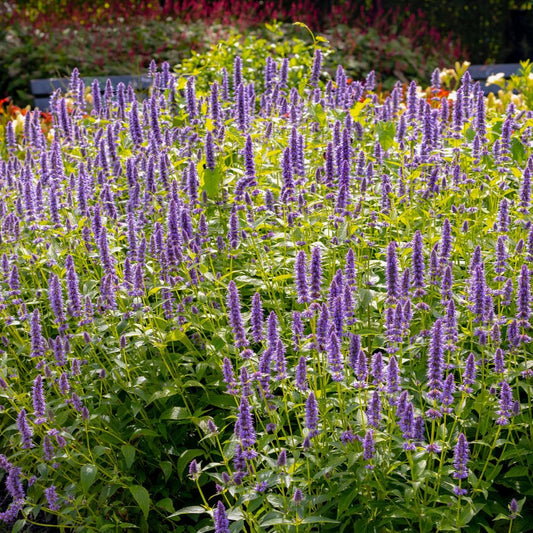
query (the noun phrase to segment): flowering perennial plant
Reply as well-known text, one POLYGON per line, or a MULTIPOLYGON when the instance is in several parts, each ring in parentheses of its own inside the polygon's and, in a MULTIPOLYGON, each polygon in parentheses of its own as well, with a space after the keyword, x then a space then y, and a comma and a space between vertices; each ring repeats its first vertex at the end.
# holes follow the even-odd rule
MULTIPOLYGON (((447 95, 429 98, 415 85, 397 84, 386 99, 374 93, 374 74, 352 82, 340 66, 332 80, 322 71, 324 57, 319 53, 255 64, 265 74, 261 86, 248 81, 240 56, 211 83, 194 76, 176 77, 166 65, 149 67, 155 83, 150 98, 139 104, 131 87, 106 88, 101 97, 96 80, 92 107, 79 98, 68 108, 60 94, 51 99, 52 131, 46 136, 38 126, 39 110, 29 111, 0 147, 0 399, 0 482, 5 488, 0 520, 18 526, 47 522, 88 532, 136 526, 145 531, 395 531, 476 530, 503 519, 522 532, 531 518, 532 440, 531 284, 533 265, 533 228, 530 215, 533 132, 532 111, 485 112, 482 88, 464 75, 452 101, 447 95)), ((79 76, 73 73, 72 94, 80 93, 79 76)), ((439 90, 436 72, 431 90, 439 90)))

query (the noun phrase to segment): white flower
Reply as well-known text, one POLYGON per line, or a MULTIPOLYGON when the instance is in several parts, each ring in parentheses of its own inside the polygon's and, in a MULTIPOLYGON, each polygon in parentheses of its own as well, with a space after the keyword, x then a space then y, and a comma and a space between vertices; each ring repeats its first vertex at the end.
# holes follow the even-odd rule
POLYGON ((505 80, 504 73, 501 72, 496 74, 491 75, 487 78, 486 83, 487 86, 493 84, 499 84, 503 81, 505 80))

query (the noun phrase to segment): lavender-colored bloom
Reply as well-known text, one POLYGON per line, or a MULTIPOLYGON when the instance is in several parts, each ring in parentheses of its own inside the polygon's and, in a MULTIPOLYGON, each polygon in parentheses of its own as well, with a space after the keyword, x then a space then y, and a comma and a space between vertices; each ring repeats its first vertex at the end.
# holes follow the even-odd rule
POLYGON ((371 364, 371 373, 373 380, 373 385, 379 386, 383 381, 383 363, 382 354, 379 350, 373 354, 371 364))
POLYGON ((330 334, 328 345, 328 360, 330 368, 330 372, 333 380, 339 382, 343 380, 344 374, 344 367, 341 354, 339 342, 336 332, 333 329, 330 334))
POLYGON ((257 291, 252 298, 251 322, 252 330, 252 337, 254 342, 259 343, 263 338, 263 312, 260 294, 257 291))
POLYGON ((46 404, 45 400, 43 387, 42 376, 38 373, 34 381, 32 393, 33 401, 34 413, 36 417, 35 423, 39 424, 45 421, 46 409, 46 404))
POLYGON ((307 274, 306 255, 304 251, 300 250, 296 256, 295 271, 295 278, 298 295, 298 303, 302 303, 301 304, 309 302, 308 287, 307 274))
POLYGON ((225 506, 220 499, 217 504, 217 508, 215 509, 213 514, 214 522, 215 533, 230 533, 229 526, 229 521, 227 517, 225 506))
POLYGON ((442 387, 443 372, 444 364, 444 352, 442 328, 442 319, 438 319, 434 324, 432 331, 432 336, 428 359, 428 368, 427 373, 429 390, 428 395, 431 398, 437 398, 440 394, 440 390, 442 387))
POLYGON ((45 348, 43 344, 43 340, 41 331, 40 318, 40 314, 37 308, 33 312, 31 318, 31 357, 43 357, 45 353, 45 348))
POLYGON ((509 505, 509 509, 510 513, 509 518, 512 520, 516 519, 518 515, 518 504, 517 500, 513 498, 510 502, 509 505))
POLYGON ((72 256, 68 255, 65 262, 67 271, 66 270, 67 284, 67 290, 70 306, 69 310, 72 316, 77 317, 81 316, 82 312, 81 297, 79 290, 79 285, 78 278, 76 273, 72 256))
POLYGON ((527 328, 531 327, 529 323, 531 299, 530 291, 529 272, 527 265, 523 264, 518 280, 517 303, 517 317, 520 326, 527 328))
POLYGON ((415 297, 423 296, 425 292, 424 288, 425 284, 424 275, 425 277, 425 268, 423 256, 423 242, 421 233, 418 229, 414 236, 412 246, 413 252, 412 257, 413 285, 415 288, 415 297))
POLYGON ((48 508, 54 511, 56 511, 60 509, 59 505, 57 503, 58 499, 58 495, 57 495, 55 486, 53 484, 44 491, 46 499, 48 504, 48 508))
POLYGON ((495 350, 494 357, 494 372, 500 374, 506 373, 505 372, 505 365, 504 354, 503 350, 499 347, 495 350))
POLYGON ((22 448, 25 449, 33 447, 34 445, 32 441, 33 432, 30 427, 27 421, 25 409, 21 409, 17 418, 17 426, 19 430, 22 440, 22 448))
POLYGON ((281 451, 278 456, 276 463, 276 466, 280 467, 284 467, 286 465, 287 459, 287 454, 286 450, 281 450, 281 451))
POLYGON ((279 339, 278 326, 278 319, 276 313, 272 310, 268 317, 267 322, 267 338, 268 346, 274 350, 277 345, 279 339))
POLYGON ((187 80, 185 95, 186 97, 186 103, 187 113, 189 114, 189 118, 192 119, 196 117, 197 112, 196 105, 195 82, 195 78, 191 75, 187 80))
POLYGON ((508 232, 509 230, 510 223, 509 208, 509 204, 506 198, 503 198, 500 202, 499 206, 498 217, 498 230, 501 232, 508 232))
POLYGON ((345 267, 344 272, 346 284, 347 283, 352 286, 355 286, 355 277, 356 273, 355 268, 355 257, 353 249, 350 247, 346 255, 345 262, 345 267))
POLYGON ((503 381, 501 385, 500 398, 500 409, 496 412, 499 416, 496 422, 499 425, 505 425, 509 424, 509 419, 513 414, 513 400, 511 387, 509 385, 506 381, 503 381))
POLYGON ((453 373, 449 373, 445 381, 442 388, 442 392, 440 396, 440 400, 443 405, 448 406, 452 404, 454 400, 453 395, 455 388, 455 383, 453 373))
POLYGON ((296 505, 299 505, 303 499, 303 494, 301 490, 302 489, 296 488, 293 495, 293 500, 296 505))
POLYGON ((315 300, 320 299, 322 277, 321 258, 320 247, 314 247, 312 253, 310 267, 310 296, 315 300))
POLYGON ((387 393, 392 394, 396 393, 399 389, 399 370, 396 358, 393 354, 390 358, 389 363, 387 367, 387 384, 386 389, 387 393))
POLYGON ((309 437, 311 438, 318 435, 318 407, 314 393, 311 391, 306 401, 306 412, 305 416, 306 422, 306 427, 309 431, 309 437))
POLYGON ((240 303, 238 290, 235 283, 232 279, 228 285, 228 297, 227 301, 228 309, 228 316, 235 340, 235 346, 239 348, 248 346, 248 342, 243 325, 240 309, 240 303))
POLYGON ((49 288, 48 292, 50 304, 50 306, 55 316, 57 323, 63 324, 65 321, 65 317, 63 309, 63 300, 60 282, 58 276, 52 273, 49 278, 49 288))
POLYGON ((375 390, 372 395, 366 414, 367 414, 368 422, 369 425, 377 429, 379 427, 379 423, 381 419, 381 403, 379 395, 379 391, 375 390))
POLYGON ((302 355, 299 359, 296 367, 295 374, 295 380, 297 388, 302 391, 306 391, 308 388, 307 379, 307 375, 306 358, 302 355))
POLYGON ((225 357, 223 361, 223 379, 227 386, 227 390, 228 394, 234 395, 238 394, 237 383, 235 379, 233 368, 229 359, 229 358, 225 357))
POLYGON ((302 314, 298 311, 293 311, 292 316, 292 332, 293 350, 296 352, 300 350, 300 345, 304 332, 304 326, 302 320, 302 314))
POLYGON ((396 299, 399 294, 399 290, 398 267, 396 253, 396 243, 393 241, 391 241, 388 246, 387 251, 387 264, 386 269, 387 287, 388 297, 392 299, 396 299))
POLYGON ((229 225, 228 238, 230 245, 233 249, 236 249, 239 243, 239 221, 237 213, 234 209, 230 216, 229 225))
POLYGON ((359 335, 352 334, 350 338, 349 354, 348 359, 348 363, 351 368, 356 371, 358 364, 358 360, 361 350, 361 340, 359 335))
POLYGON ((447 263, 449 259, 449 257, 452 247, 451 226, 449 220, 446 218, 443 225, 442 236, 440 250, 440 264, 443 265, 447 263))
POLYGON ((319 79, 322 62, 322 53, 318 47, 315 51, 313 64, 309 83, 310 83, 311 87, 317 87, 319 79))
POLYGON ((246 458, 251 459, 256 456, 256 451, 250 450, 256 442, 256 436, 253 424, 253 419, 248 401, 246 397, 242 397, 240 404, 237 422, 238 422, 238 437, 240 441, 246 458))
MULTIPOLYGON (((373 435, 373 429, 369 429, 365 435, 363 442, 363 456, 364 460, 369 461, 373 459, 375 452, 375 447, 373 435)), ((366 466, 367 469, 374 469, 374 465, 368 464, 366 466)))
POLYGON ((464 433, 460 433, 457 442, 456 446, 454 450, 454 465, 455 471, 452 476, 456 479, 466 479, 468 476, 468 472, 467 465, 469 458, 469 446, 464 433))
POLYGON ((286 367, 285 350, 285 346, 281 340, 278 340, 276 347, 275 356, 277 379, 278 381, 282 379, 286 378, 286 367))

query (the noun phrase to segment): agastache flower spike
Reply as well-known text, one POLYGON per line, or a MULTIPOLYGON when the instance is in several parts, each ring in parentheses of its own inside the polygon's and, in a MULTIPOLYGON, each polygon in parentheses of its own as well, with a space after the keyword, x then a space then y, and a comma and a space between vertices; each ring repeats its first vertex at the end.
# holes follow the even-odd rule
POLYGON ((455 471, 452 476, 456 479, 466 479, 468 476, 468 472, 467 465, 469 458, 469 450, 468 443, 464 434, 465 433, 460 433, 457 442, 454 452, 454 465, 455 471))
MULTIPOLYGON (((373 429, 369 429, 366 434, 363 441, 363 459, 367 461, 371 461, 373 459, 375 451, 374 439, 373 438, 373 429)), ((372 470, 374 467, 374 465, 370 464, 365 465, 365 468, 372 470)))
POLYGON ((387 384, 386 389, 387 393, 392 394, 396 393, 399 389, 399 370, 396 358, 393 354, 390 358, 389 363, 387 367, 387 384))
POLYGON ((513 413, 513 403, 512 392, 511 388, 507 382, 503 381, 501 385, 500 398, 500 409, 496 412, 499 416, 496 422, 499 425, 508 425, 510 421, 509 419, 513 413))
POLYGON ((322 52, 317 48, 315 51, 313 64, 310 79, 310 83, 311 87, 317 87, 319 79, 321 66, 322 62, 322 52))
POLYGON ((295 271, 295 278, 298 296, 298 303, 302 304, 309 302, 308 288, 307 275, 306 255, 304 251, 300 250, 296 256, 295 271))
POLYGON ((518 280, 517 303, 517 316, 519 325, 525 328, 531 327, 529 322, 531 297, 530 292, 529 271, 525 263, 522 267, 518 280))
POLYGON ((306 391, 308 389, 307 378, 306 358, 302 355, 299 359, 296 367, 295 374, 295 379, 297 388, 302 391, 306 391))
POLYGON ((249 346, 246 336, 241 316, 239 295, 237 287, 234 281, 230 280, 228 287, 228 297, 227 302, 229 315, 229 319, 234 335, 235 341, 235 345, 237 348, 249 346))
POLYGON ((429 393, 427 394, 431 398, 437 398, 440 394, 440 389, 442 388, 442 384, 444 361, 444 353, 442 329, 442 319, 438 319, 434 324, 432 331, 432 337, 428 359, 428 368, 427 372, 429 393))
POLYGON ((246 397, 242 397, 240 404, 238 418, 238 437, 241 443, 244 453, 245 458, 249 459, 253 459, 257 454, 252 448, 256 441, 256 436, 253 424, 253 420, 248 401, 246 397))
POLYGON ((225 357, 223 361, 223 371, 224 381, 227 386, 227 393, 234 395, 238 394, 237 385, 234 374, 233 368, 229 359, 229 358, 225 357))
POLYGON ((308 397, 306 401, 306 413, 305 417, 306 421, 306 427, 309 431, 309 437, 311 438, 318 435, 318 408, 314 392, 311 392, 308 397))
POLYGON ((32 393, 33 397, 33 401, 34 413, 36 417, 35 422, 37 424, 43 423, 46 419, 46 404, 44 396, 42 377, 39 373, 35 378, 32 393))
POLYGON ((310 267, 310 296, 315 300, 320 299, 322 277, 321 256, 320 247, 314 247, 312 253, 310 267))
POLYGON ((367 416, 369 425, 377 429, 379 427, 379 423, 381 419, 381 403, 379 395, 379 391, 375 390, 372 395, 367 411, 367 416))
POLYGON ((340 349, 339 342, 337 335, 334 330, 330 332, 330 336, 328 346, 328 360, 333 381, 342 381, 344 376, 344 368, 340 349))
POLYGON ((263 312, 260 294, 257 291, 252 298, 251 322, 252 330, 252 337, 255 343, 260 342, 263 338, 263 312))
POLYGON ((49 279, 49 288, 48 292, 50 304, 52 310, 55 316, 57 323, 62 324, 65 322, 65 317, 63 309, 63 300, 60 282, 58 276, 52 273, 49 279))
POLYGON ((17 418, 17 424, 22 440, 22 448, 27 449, 33 447, 34 445, 32 441, 33 432, 30 427, 27 421, 25 409, 21 409, 17 418))
POLYGON ((387 264, 386 271, 387 285, 388 297, 391 299, 396 299, 399 294, 399 290, 398 267, 396 253, 396 243, 393 241, 391 241, 388 246, 387 251, 387 264))
POLYGON ((40 318, 40 314, 38 309, 35 309, 31 317, 31 357, 40 357, 44 356, 45 352, 45 348, 43 344, 43 340, 41 331, 40 318))
POLYGON ((214 523, 215 533, 230 533, 229 526, 229 521, 227 517, 225 506, 220 499, 217 504, 217 508, 213 512, 214 523))

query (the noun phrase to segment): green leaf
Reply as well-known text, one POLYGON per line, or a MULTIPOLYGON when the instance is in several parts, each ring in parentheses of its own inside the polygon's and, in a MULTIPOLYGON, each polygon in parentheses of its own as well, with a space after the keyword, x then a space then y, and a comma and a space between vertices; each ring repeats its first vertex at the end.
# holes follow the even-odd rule
POLYGON ((173 513, 175 511, 174 509, 172 500, 169 498, 164 498, 156 503, 156 506, 161 509, 169 513, 173 513))
POLYGON ((221 168, 218 165, 214 170, 207 169, 209 168, 204 169, 203 181, 203 185, 202 190, 205 190, 207 194, 209 199, 214 199, 218 198, 219 194, 219 188, 223 178, 223 173, 221 168))
POLYGON ((169 409, 162 413, 160 420, 182 420, 186 419, 190 416, 188 410, 183 407, 176 407, 169 409))
POLYGON ((183 508, 169 516, 168 518, 172 518, 177 516, 184 515, 202 514, 207 512, 205 508, 201 506, 189 506, 184 508, 183 508))
POLYGON ((147 518, 149 511, 150 504, 151 500, 148 492, 145 488, 139 485, 133 485, 128 488, 142 512, 145 518, 147 518))
POLYGON ((395 130, 395 126, 393 122, 378 122, 376 125, 376 132, 378 136, 379 141, 383 149, 386 150, 390 149, 394 145, 395 130))
POLYGON ((127 469, 130 469, 135 459, 136 450, 134 446, 128 444, 124 444, 126 445, 121 446, 121 451, 125 459, 126 463, 127 469))
POLYGON ((97 467, 91 464, 86 464, 81 467, 80 472, 81 485, 85 493, 89 491, 88 490, 94 482, 96 478, 97 472, 97 467))

